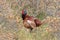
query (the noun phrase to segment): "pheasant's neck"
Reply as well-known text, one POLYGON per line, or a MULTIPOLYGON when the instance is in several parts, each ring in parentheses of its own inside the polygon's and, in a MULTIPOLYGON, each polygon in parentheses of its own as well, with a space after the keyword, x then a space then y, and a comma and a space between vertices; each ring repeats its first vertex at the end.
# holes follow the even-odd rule
POLYGON ((23 21, 25 18, 26 14, 23 14, 22 17, 23 21))

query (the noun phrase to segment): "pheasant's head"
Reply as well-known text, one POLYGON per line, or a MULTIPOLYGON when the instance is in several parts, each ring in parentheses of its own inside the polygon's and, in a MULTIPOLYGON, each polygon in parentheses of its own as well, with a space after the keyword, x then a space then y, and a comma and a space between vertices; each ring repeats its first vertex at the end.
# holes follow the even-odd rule
POLYGON ((27 13, 26 9, 23 9, 22 12, 22 16, 23 20, 24 18, 27 14, 27 13))
POLYGON ((22 15, 26 15, 27 13, 26 9, 23 9, 22 11, 22 15))

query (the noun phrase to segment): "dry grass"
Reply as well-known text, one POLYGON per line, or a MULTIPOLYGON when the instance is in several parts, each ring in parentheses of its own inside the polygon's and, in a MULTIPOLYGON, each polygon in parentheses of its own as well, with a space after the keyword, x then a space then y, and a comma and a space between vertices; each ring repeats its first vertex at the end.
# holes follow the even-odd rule
MULTIPOLYGON (((59 36, 60 37, 60 18, 59 17, 46 16, 46 13, 45 12, 43 12, 42 13, 40 11, 44 11, 44 4, 43 1, 41 0, 41 3, 43 3, 43 5, 42 6, 39 4, 39 6, 41 6, 42 8, 39 8, 36 10, 34 6, 31 6, 32 4, 28 5, 28 3, 26 3, 26 0, 23 1, 23 0, 20 1, 20 0, 17 1, 17 0, 0 0, 1 3, 0 3, 0 6, 1 8, 0 8, 0 40, 60 40, 59 36), (25 29, 22 22, 23 22, 21 17, 21 11, 23 8, 27 8, 28 9, 28 12, 29 14, 28 15, 33 15, 33 16, 39 15, 37 16, 37 18, 41 19, 42 22, 44 22, 44 24, 41 27, 38 27, 36 30, 36 31, 34 31, 31 33, 26 31, 26 28, 25 29), (37 14, 33 12, 38 12, 37 14), (21 5, 20 2, 22 2, 21 5), (23 3, 26 3, 26 4, 23 4, 23 3), (22 4, 23 4, 23 5, 22 4), (43 6, 43 7, 42 6, 43 6)), ((32 2, 31 2, 32 3, 32 2)), ((34 5, 34 4, 33 4, 34 5)))

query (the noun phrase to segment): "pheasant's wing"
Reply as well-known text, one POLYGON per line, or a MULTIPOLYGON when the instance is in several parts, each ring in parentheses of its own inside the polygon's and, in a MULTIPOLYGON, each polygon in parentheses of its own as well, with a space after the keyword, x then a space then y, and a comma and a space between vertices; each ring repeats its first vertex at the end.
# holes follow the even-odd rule
POLYGON ((30 20, 27 20, 27 22, 30 26, 31 28, 35 28, 36 26, 35 22, 30 20))

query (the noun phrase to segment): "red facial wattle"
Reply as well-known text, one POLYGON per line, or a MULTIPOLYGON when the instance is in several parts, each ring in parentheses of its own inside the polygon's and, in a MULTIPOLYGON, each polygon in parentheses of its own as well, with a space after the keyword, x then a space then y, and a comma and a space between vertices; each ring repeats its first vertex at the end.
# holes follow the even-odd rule
POLYGON ((24 10, 22 10, 22 14, 24 14, 24 10))

